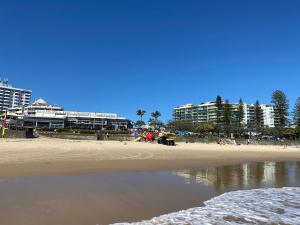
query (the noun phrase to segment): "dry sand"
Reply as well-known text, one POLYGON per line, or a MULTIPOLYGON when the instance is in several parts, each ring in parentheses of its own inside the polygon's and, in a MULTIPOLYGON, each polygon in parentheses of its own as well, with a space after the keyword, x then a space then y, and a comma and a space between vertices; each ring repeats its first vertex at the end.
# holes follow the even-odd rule
POLYGON ((177 146, 165 146, 156 144, 128 142, 106 141, 96 141, 70 140, 47 138, 43 138, 36 139, 4 139, 0 140, 0 178, 21 176, 54 175, 71 175, 95 172, 111 172, 164 170, 224 165, 235 164, 258 161, 300 161, 300 148, 292 147, 284 148, 281 146, 260 146, 252 145, 246 146, 207 144, 178 143, 177 146))

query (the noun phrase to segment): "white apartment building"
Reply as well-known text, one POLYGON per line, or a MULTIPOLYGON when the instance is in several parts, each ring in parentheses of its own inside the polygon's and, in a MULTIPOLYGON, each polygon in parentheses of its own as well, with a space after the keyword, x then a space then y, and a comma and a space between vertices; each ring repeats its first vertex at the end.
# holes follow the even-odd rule
POLYGON ((191 104, 186 104, 179 107, 174 108, 173 115, 174 120, 189 120, 195 123, 214 122, 216 122, 217 118, 217 107, 216 107, 214 102, 205 102, 207 103, 202 103, 197 105, 191 104))
MULTIPOLYGON (((202 103, 197 105, 191 104, 187 104, 177 107, 173 109, 173 120, 177 121, 182 120, 186 120, 191 121, 194 123, 206 123, 211 122, 213 123, 217 121, 217 108, 214 101, 208 101, 210 102, 202 103)), ((261 124, 265 127, 275 127, 275 122, 274 107, 270 105, 262 104, 261 107, 261 113, 262 113, 261 117, 262 119, 261 124)), ((243 125, 249 125, 253 124, 255 112, 255 104, 250 104, 244 103, 244 112, 243 125)), ((231 103, 233 113, 233 117, 235 116, 238 109, 238 103, 231 103)))
POLYGON ((0 79, 0 114, 4 113, 8 108, 16 107, 22 105, 29 105, 31 96, 31 90, 22 89, 18 88, 15 88, 8 84, 8 81, 1 81, 0 79))
POLYGON ((275 121, 275 116, 274 107, 270 105, 261 105, 261 107, 263 115, 263 122, 264 126, 271 127, 275 127, 276 122, 275 121))

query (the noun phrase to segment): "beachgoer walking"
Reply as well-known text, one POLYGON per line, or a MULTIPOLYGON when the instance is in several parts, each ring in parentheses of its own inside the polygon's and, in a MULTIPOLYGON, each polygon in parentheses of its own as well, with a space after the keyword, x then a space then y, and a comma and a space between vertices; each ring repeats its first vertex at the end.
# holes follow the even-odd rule
POLYGON ((247 141, 247 145, 251 144, 250 143, 250 139, 248 137, 247 141))

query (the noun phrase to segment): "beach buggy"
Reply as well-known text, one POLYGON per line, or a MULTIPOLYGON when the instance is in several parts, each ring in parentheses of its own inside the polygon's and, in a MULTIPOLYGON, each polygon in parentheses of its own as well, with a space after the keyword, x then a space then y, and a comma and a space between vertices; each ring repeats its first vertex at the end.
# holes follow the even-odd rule
POLYGON ((158 144, 168 145, 170 146, 174 146, 175 144, 175 134, 170 132, 163 132, 159 134, 158 141, 157 139, 158 144))

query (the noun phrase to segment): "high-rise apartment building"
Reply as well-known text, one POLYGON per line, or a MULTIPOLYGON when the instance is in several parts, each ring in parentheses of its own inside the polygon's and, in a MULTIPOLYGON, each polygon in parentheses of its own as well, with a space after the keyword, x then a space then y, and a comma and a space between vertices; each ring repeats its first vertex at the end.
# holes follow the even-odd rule
POLYGON ((29 105, 31 96, 31 90, 22 89, 13 87, 10 85, 9 85, 7 80, 5 81, 0 81, 0 114, 4 113, 8 108, 16 107, 18 106, 25 105, 29 105))
MULTIPOLYGON (((173 120, 177 121, 182 120, 186 120, 191 121, 194 123, 213 123, 217 122, 217 114, 218 110, 214 102, 210 101, 209 102, 203 103, 196 105, 192 104, 188 104, 177 107, 173 109, 173 120)), ((261 125, 265 127, 275 127, 276 121, 274 112, 274 108, 272 105, 260 104, 261 114, 261 125)), ((254 124, 255 116, 255 104, 250 104, 244 103, 244 117, 242 122, 244 125, 251 126, 254 124)), ((238 103, 231 103, 233 120, 236 118, 238 110, 238 103)))

